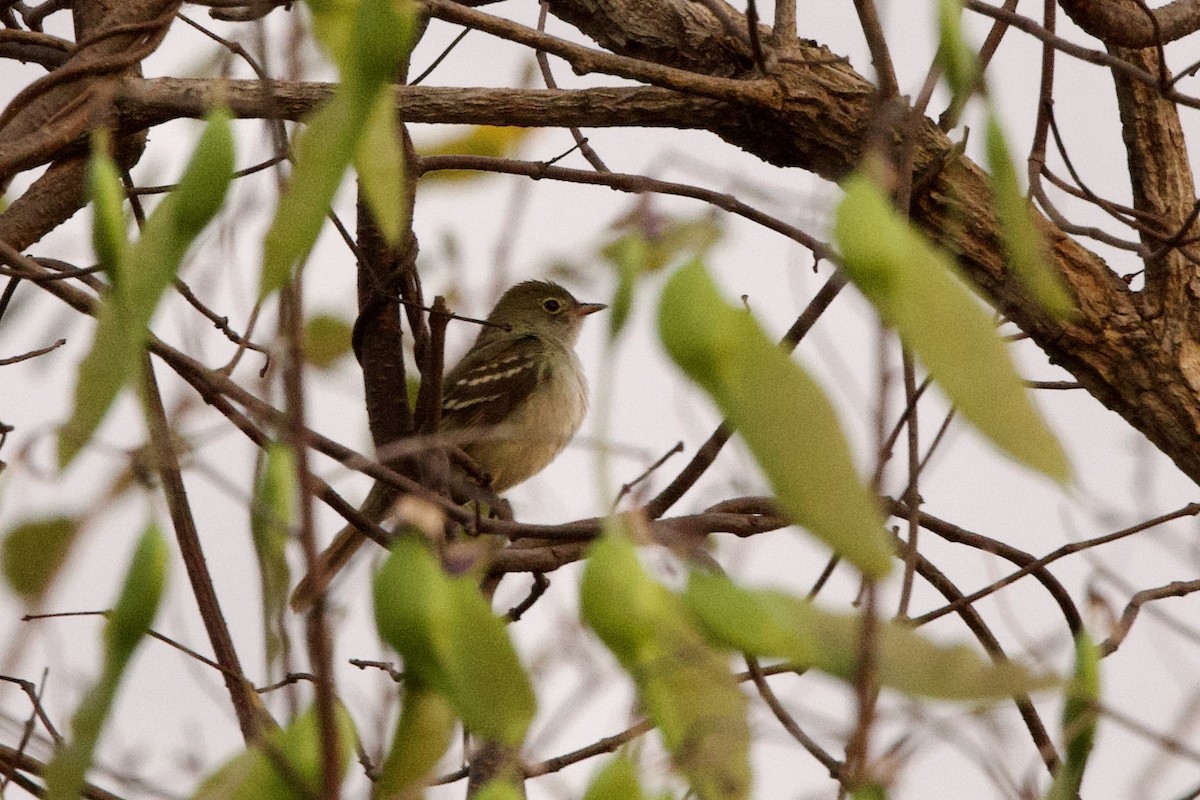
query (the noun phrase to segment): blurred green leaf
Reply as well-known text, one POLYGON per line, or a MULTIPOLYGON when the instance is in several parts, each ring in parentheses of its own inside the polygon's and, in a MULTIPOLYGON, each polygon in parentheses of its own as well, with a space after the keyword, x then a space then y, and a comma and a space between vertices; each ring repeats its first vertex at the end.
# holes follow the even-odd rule
POLYGON ((850 793, 851 800, 886 800, 887 796, 886 787, 874 782, 855 787, 850 793))
POLYGON ((606 246, 604 253, 614 266, 617 272, 618 284, 612 301, 609 305, 609 340, 615 340, 626 324, 632 307, 635 286, 643 271, 648 245, 643 236, 628 234, 606 246))
POLYGON ((345 63, 353 37, 356 16, 361 0, 307 0, 306 4, 312 15, 312 29, 315 36, 339 69, 345 69, 345 63))
POLYGON ((136 373, 147 334, 147 327, 165 290, 170 286, 189 247, 221 206, 233 174, 234 154, 229 113, 223 110, 212 111, 177 189, 159 204, 147 220, 139 239, 128 249, 119 269, 122 276, 100 307, 93 347, 79 367, 72 416, 59 431, 58 456, 60 468, 65 468, 96 431, 121 388, 136 373))
POLYGON ((286 613, 290 582, 290 571, 285 557, 296 505, 295 464, 291 448, 281 443, 272 443, 267 447, 257 480, 250 510, 250 525, 261 578, 265 647, 269 673, 279 665, 287 645, 286 613))
POLYGON ((748 312, 727 305, 699 261, 681 268, 664 287, 659 312, 659 334, 671 358, 710 395, 740 434, 765 474, 784 511, 870 577, 882 577, 891 569, 892 547, 871 493, 859 478, 835 412, 822 390, 795 361, 770 341, 748 312))
POLYGON ((355 167, 361 187, 376 223, 386 242, 399 242, 407 213, 404 179, 404 158, 400 143, 400 134, 390 92, 379 92, 368 118, 355 157, 355 167))
POLYGON ((122 667, 149 628, 157 612, 165 584, 168 558, 168 550, 161 533, 156 525, 150 524, 143 533, 135 550, 123 587, 109 616, 105 631, 108 658, 122 667))
POLYGON ((76 800, 80 795, 86 774, 121 680, 135 647, 147 631, 156 613, 165 581, 167 550, 161 534, 152 523, 144 531, 135 550, 123 587, 104 628, 105 655, 100 678, 86 696, 72 719, 70 740, 57 753, 46 769, 46 797, 50 800, 76 800))
POLYGON ((937 57, 957 102, 961 103, 974 91, 979 74, 979 64, 974 50, 968 42, 962 26, 962 0, 939 0, 938 17, 940 42, 937 57))
POLYGON ((627 536, 619 530, 620 521, 613 521, 604 535, 592 546, 583 574, 581 589, 581 614, 634 680, 648 717, 658 726, 665 746, 700 800, 735 800, 748 797, 750 781, 749 742, 745 698, 729 668, 729 656, 710 647, 690 623, 678 598, 645 573, 627 536))
POLYGON ((479 791, 472 795, 472 800, 523 800, 524 794, 511 784, 500 780, 493 780, 483 786, 479 791))
POLYGON ((647 200, 639 200, 632 211, 624 216, 613 227, 619 234, 601 249, 601 255, 616 267, 633 267, 639 272, 657 272, 689 259, 696 259, 705 256, 724 234, 719 217, 706 213, 694 217, 668 216, 661 213, 647 200))
POLYGON ((79 530, 79 519, 62 516, 26 522, 18 525, 5 536, 3 543, 3 571, 9 585, 26 603, 35 604, 43 598, 53 579, 65 561, 79 530))
MULTIPOLYGON (((862 616, 824 611, 809 602, 778 591, 745 589, 722 577, 693 572, 683 597, 686 606, 714 642, 751 655, 782 659, 850 681, 855 679, 861 636, 862 616)), ((909 694, 959 701, 992 701, 1054 685, 1056 678, 1034 674, 1015 662, 989 663, 968 646, 945 647, 928 641, 906 625, 878 620, 876 665, 881 685, 909 694)))
POLYGON ((259 293, 261 298, 279 289, 289 281, 294 265, 303 259, 315 244, 335 193, 355 152, 360 133, 365 125, 366 110, 357 108, 348 94, 339 89, 330 101, 309 118, 294 143, 295 163, 286 191, 280 198, 274 218, 264 241, 263 265, 259 293))
POLYGON ((117 165, 109 154, 110 138, 106 129, 99 128, 92 131, 92 152, 88 165, 88 195, 93 208, 92 239, 96 257, 108 276, 111 284, 116 287, 122 282, 121 275, 128 246, 124 208, 125 192, 117 165))
POLYGON ((139 338, 136 331, 123 325, 122 316, 115 297, 110 295, 108 301, 101 304, 97 317, 96 331, 91 349, 78 368, 74 408, 71 417, 58 432, 58 457, 60 468, 65 468, 90 439, 137 364, 139 352, 139 338))
POLYGON ((453 710, 444 696, 438 693, 418 688, 411 683, 406 683, 400 715, 392 744, 373 787, 372 796, 376 800, 418 800, 429 776, 448 747, 457 721, 453 710))
MULTIPOLYGON (((322 747, 316 710, 314 705, 296 717, 285 730, 274 729, 267 734, 267 744, 252 747, 233 758, 203 782, 194 796, 194 800, 310 800, 318 795, 322 766, 322 747)), ((339 702, 334 706, 339 748, 338 775, 344 775, 356 752, 357 735, 351 717, 339 702)))
POLYGON ((469 155, 499 158, 509 157, 515 154, 520 146, 532 133, 534 129, 510 126, 472 125, 462 132, 442 139, 430 145, 419 148, 422 155, 469 155))
POLYGON ((147 276, 145 288, 150 291, 155 284, 167 285, 173 277, 186 249, 215 216, 223 204, 235 165, 235 151, 230 112, 225 109, 216 109, 207 116, 207 123, 177 188, 151 215, 139 243, 145 246, 161 247, 161 251, 175 256, 175 266, 165 267, 153 278, 147 276), (155 240, 159 235, 164 240, 160 246, 155 240), (162 222, 152 224, 155 216, 162 222))
POLYGON ((303 260, 315 244, 335 194, 352 160, 358 155, 360 168, 383 172, 364 176, 364 193, 386 239, 396 241, 404 214, 401 180, 393 182, 402 167, 387 91, 398 67, 411 49, 415 3, 389 0, 356 0, 352 2, 310 1, 316 34, 329 50, 342 74, 332 99, 309 119, 294 144, 295 166, 265 239, 259 294, 262 298, 286 285, 296 264, 303 260), (361 148, 366 141, 379 152, 365 154, 361 148))
MULTIPOLYGON (((422 156, 451 155, 467 155, 494 158, 511 158, 516 156, 521 146, 533 132, 534 129, 508 126, 474 125, 462 132, 416 148, 422 156)), ((423 185, 442 183, 458 183, 490 177, 491 173, 477 170, 437 170, 423 174, 421 180, 423 185)))
POLYGON ((303 334, 303 350, 308 361, 314 366, 320 369, 327 369, 351 351, 352 325, 340 317, 330 314, 317 314, 308 318, 305 324, 303 334))
POLYGON ((1012 458, 1065 484, 1070 478, 1070 468, 1065 453, 1036 410, 989 315, 958 278, 954 263, 897 213, 885 195, 864 175, 854 175, 844 183, 845 197, 837 212, 836 235, 848 276, 871 301, 886 323, 894 327, 967 420, 1012 458))
POLYGON ((1094 745, 1099 715, 1100 685, 1099 650, 1085 630, 1080 630, 1075 640, 1076 656, 1075 671, 1064 702, 1062 724, 1065 758, 1055 776, 1046 800, 1073 800, 1078 797, 1087 763, 1094 745))
POLYGON ((988 117, 986 142, 990 181, 1010 266, 1044 308, 1059 317, 1069 316, 1077 310, 1059 275, 1054 272, 1047 259, 1047 244, 1034 219, 1032 207, 1020 187, 1006 138, 994 110, 988 117))
POLYGON ((406 678, 444 695, 469 729, 481 737, 512 745, 520 744, 533 717, 536 702, 534 694, 502 622, 491 611, 472 577, 447 577, 434 557, 415 535, 400 536, 374 582, 376 621, 381 637, 404 658, 406 678))
POLYGON ((645 796, 641 788, 636 768, 630 759, 618 755, 602 768, 591 781, 582 800, 644 800, 645 796))

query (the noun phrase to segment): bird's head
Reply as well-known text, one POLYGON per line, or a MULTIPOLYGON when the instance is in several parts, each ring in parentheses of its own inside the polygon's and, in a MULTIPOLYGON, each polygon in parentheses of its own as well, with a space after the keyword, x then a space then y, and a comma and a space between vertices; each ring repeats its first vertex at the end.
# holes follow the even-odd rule
POLYGON ((604 304, 579 302, 569 291, 556 283, 537 280, 521 282, 512 287, 503 294, 488 317, 488 322, 500 327, 485 328, 484 333, 508 331, 517 334, 536 334, 560 342, 569 348, 575 344, 583 321, 586 316, 606 308, 604 304))

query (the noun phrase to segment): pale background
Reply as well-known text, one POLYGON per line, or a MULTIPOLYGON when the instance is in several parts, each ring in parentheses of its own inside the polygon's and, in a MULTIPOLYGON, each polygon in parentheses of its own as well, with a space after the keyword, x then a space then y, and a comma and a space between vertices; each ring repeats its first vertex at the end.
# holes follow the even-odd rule
MULTIPOLYGON (((134 540, 150 514, 169 526, 159 496, 135 493, 101 512, 103 491, 145 436, 131 395, 107 421, 97 446, 64 476, 54 475, 52 432, 38 425, 67 417, 75 365, 90 343, 90 326, 29 286, 0 328, 0 356, 23 352, 66 336, 69 345, 44 358, 0 369, 0 420, 17 427, 0 455, 10 466, 0 478, 0 528, 46 513, 97 511, 45 610, 98 610, 111 604, 134 540)), ((1040 556, 1069 541, 1113 531, 1196 500, 1196 489, 1124 422, 1081 391, 1040 393, 1038 401, 1069 453, 1078 478, 1067 491, 1004 460, 957 424, 921 481, 927 511, 1040 556)), ((608 301, 615 280, 595 251, 635 198, 603 189, 493 176, 463 186, 422 189, 416 216, 427 293, 461 287, 457 310, 486 313, 498 251, 510 245, 504 283, 542 275, 564 261, 575 271, 563 281, 583 300, 608 301)), ((719 421, 713 409, 666 360, 655 335, 654 310, 663 276, 650 276, 639 288, 635 315, 617 347, 613 380, 597 381, 607 322, 589 323, 579 350, 593 383, 593 405, 611 403, 611 425, 600 431, 591 417, 574 446, 543 473, 509 494, 520 520, 561 521, 605 512, 615 490, 681 439, 687 447, 649 482, 652 492, 666 483, 719 421), (605 441, 617 452, 608 484, 595 473, 595 445, 605 441)), ((1084 797, 1178 798, 1200 786, 1199 600, 1185 597, 1148 608, 1120 650, 1102 663, 1106 705, 1185 748, 1169 757, 1161 743, 1106 718, 1084 787, 1084 797)), ((146 642, 128 676, 102 754, 103 767, 147 778, 139 787, 96 772, 94 781, 125 796, 180 797, 240 746, 240 734, 216 673, 155 642, 146 642)), ((981 715, 963 706, 920 704, 885 694, 874 753, 907 737, 892 797, 1017 797, 1030 782, 1045 788, 1046 774, 1011 704, 981 715)), ((550 593, 512 629, 539 691, 540 713, 526 748, 531 761, 558 755, 625 728, 635 710, 630 686, 576 616, 577 568, 554 572, 550 593)), ((193 406, 182 428, 197 442, 186 477, 217 588, 248 674, 263 684, 258 576, 248 536, 246 501, 256 453, 162 368, 167 403, 193 406)), ((726 190, 825 239, 837 188, 801 171, 772 169, 707 135, 648 130, 594 130, 588 138, 611 168, 726 190)), ((707 261, 731 299, 743 294, 773 336, 783 331, 829 273, 812 274, 812 256, 772 233, 727 217, 726 236, 707 261)), ((21 623, 22 606, 0 591, 0 673, 37 680, 47 668, 46 706, 61 730, 94 676, 101 621, 92 617, 21 623)), ((864 301, 844 291, 796 352, 836 400, 865 471, 875 402, 875 317, 864 301)), ((230 214, 185 267, 184 278, 239 330, 245 324, 256 284, 257 250, 276 191, 270 171, 237 182, 230 214)), ((1186 519, 1053 567, 1084 611, 1084 590, 1091 587, 1117 613, 1134 590, 1195 577, 1200 563, 1196 523, 1186 519)), ((1094 190, 1120 201, 1128 197, 1111 80, 1104 69, 1059 56, 1056 113, 1077 164, 1094 190)), ((395 709, 379 705, 387 677, 346 665, 347 658, 388 659, 370 624, 367 569, 359 562, 335 592, 346 616, 335 628, 340 686, 370 749, 377 751, 395 709)), ((1045 593, 1027 579, 979 604, 1011 654, 1060 670, 1070 667, 1069 633, 1045 593)), ((792 529, 740 541, 720 538, 717 556, 740 581, 806 590, 825 564, 826 551, 792 529)), ((837 788, 755 701, 755 798, 833 798, 837 788)), ((1033 126, 1038 49, 1030 38, 1010 32, 993 63, 990 86, 1018 153, 1026 150, 1033 126)), ((357 366, 346 358, 331 373, 311 373, 311 427, 366 452, 369 448, 357 366)), ((429 84, 514 86, 533 62, 528 53, 474 31, 432 76, 429 84)), ((776 678, 776 690, 803 726, 834 751, 853 717, 851 692, 828 678, 776 678)), ((881 2, 888 30, 902 32, 906 49, 894 51, 903 93, 916 94, 936 46, 931 2, 881 2)), ((307 268, 307 298, 311 310, 354 313, 354 261, 329 229, 307 268)), ((851 3, 800 2, 801 35, 825 43, 868 76, 872 72, 851 3)), ((735 443, 673 512, 689 511, 762 486, 749 456, 735 443)), ((221 365, 233 348, 176 297, 155 320, 158 334, 221 365)), ((158 128, 134 177, 143 185, 172 181, 199 127, 182 121, 158 128)), ((925 533, 921 548, 968 592, 1010 572, 1010 568, 925 533)), ((218 52, 215 45, 181 24, 147 64, 147 75, 201 73, 218 52)), ((156 629, 204 653, 209 650, 178 559, 156 629)), ((82 264, 92 263, 85 212, 30 251, 82 264)), ((528 783, 531 798, 575 797, 600 762, 595 759, 528 783)), ((0 684, 0 741, 16 742, 29 705, 15 688, 0 684)), ((565 130, 532 134, 520 154, 531 160, 551 159, 572 146, 565 130)), ((368 481, 318 457, 316 471, 352 499, 365 495, 368 481)), ((1026 377, 1066 379, 1030 344, 1013 347, 1026 377)), ((239 125, 239 167, 268 153, 260 124, 239 125)), ((435 21, 413 60, 419 72, 458 31, 435 21)), ((830 606, 847 607, 857 583, 842 569, 823 597, 830 606)), ((486 9, 534 25, 536 4, 511 0, 486 9)), ((0 86, 3 101, 41 69, 7 67, 0 86)), ((926 444, 946 409, 940 399, 923 406, 922 433, 926 444)), ((1200 58, 1200 45, 1184 40, 1167 51, 1176 68, 1200 58)), ((969 637, 954 618, 942 618, 927 633, 956 642, 969 637)), ((687 215, 709 213, 703 204, 661 197, 655 208, 687 215)), ((506 608, 525 594, 526 578, 507 578, 497 606, 506 608)), ((647 552, 645 561, 670 582, 678 566, 663 553, 647 552)), ((555 62, 560 84, 614 85, 615 78, 577 78, 555 62)), ((251 353, 234 377, 255 387, 261 360, 251 353)), ((938 606, 940 600, 918 582, 914 614, 938 606)), ((474 330, 452 325, 451 358, 462 352, 474 330)), ((1138 269, 1128 256, 1099 247, 1119 273, 1138 269)), ((1057 737, 1057 703, 1047 694, 1038 704, 1057 737)), ((413 126, 418 145, 446 134, 429 126, 413 126)), ((1096 46, 1063 17, 1059 35, 1096 46)), ((352 221, 352 189, 346 184, 336 207, 352 221)), ((331 537, 339 523, 319 505, 322 535, 331 537)), ((1107 634, 1103 608, 1088 617, 1098 639, 1107 634)), ((646 738, 648 764, 663 760, 653 736, 646 738)), ((282 691, 268 701, 281 716, 289 701, 282 691)), ((579 39, 570 28, 551 19, 550 32, 579 39)), ((280 34, 287 14, 277 11, 267 21, 280 34)), ((1183 108, 1184 128, 1195 127, 1198 112, 1183 108)), ((967 15, 980 42, 987 23, 967 15)), ((431 796, 462 797, 459 784, 431 796)), ((901 489, 899 466, 886 489, 901 489)), ((1063 204, 1082 220, 1091 211, 1063 204)), ((348 796, 364 796, 361 777, 348 796)), ((564 165, 586 166, 575 154, 564 165)))

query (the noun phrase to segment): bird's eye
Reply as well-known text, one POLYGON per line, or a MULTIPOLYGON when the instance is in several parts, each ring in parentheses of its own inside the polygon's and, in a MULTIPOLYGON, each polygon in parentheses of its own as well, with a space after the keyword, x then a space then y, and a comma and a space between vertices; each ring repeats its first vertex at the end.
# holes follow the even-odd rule
POLYGON ((548 298, 543 301, 542 306, 546 311, 552 314, 557 314, 562 308, 562 304, 557 298, 548 298))

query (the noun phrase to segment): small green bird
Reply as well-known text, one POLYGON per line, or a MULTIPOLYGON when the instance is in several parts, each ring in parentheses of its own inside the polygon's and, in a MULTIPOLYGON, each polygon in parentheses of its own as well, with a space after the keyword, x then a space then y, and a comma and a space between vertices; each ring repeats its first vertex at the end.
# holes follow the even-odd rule
MULTIPOLYGON (((548 281, 524 281, 507 290, 495 305, 471 348, 444 379, 441 431, 477 434, 461 446, 489 477, 491 490, 501 493, 538 473, 564 449, 581 425, 587 409, 586 379, 574 349, 585 317, 607 307, 599 303, 581 303, 563 287, 548 281)), ((289 602, 295 611, 306 611, 366 539, 351 525, 342 530, 295 589, 289 602)), ((380 519, 387 511, 388 492, 376 484, 361 510, 370 519, 380 519)))

